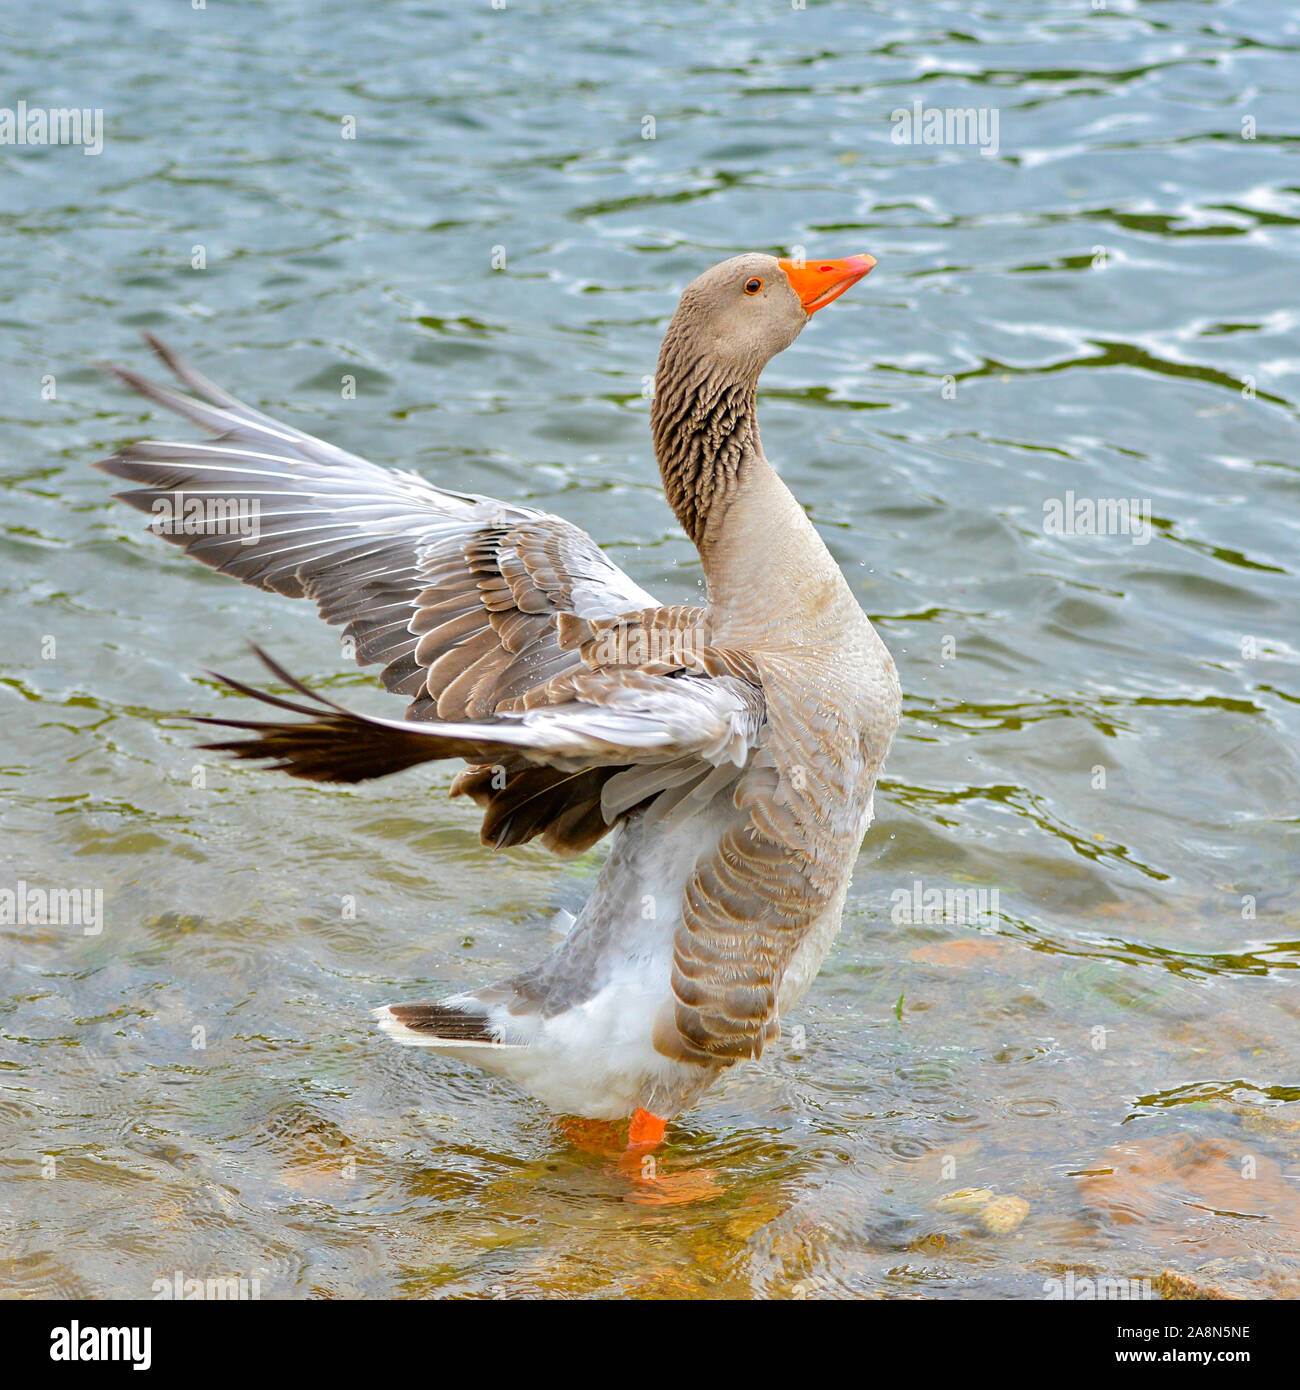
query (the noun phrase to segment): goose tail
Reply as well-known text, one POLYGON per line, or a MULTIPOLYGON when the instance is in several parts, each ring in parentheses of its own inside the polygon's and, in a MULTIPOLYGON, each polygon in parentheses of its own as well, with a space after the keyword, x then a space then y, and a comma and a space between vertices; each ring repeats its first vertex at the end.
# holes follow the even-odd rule
POLYGON ((452 1053, 479 1052, 484 1049, 497 1052, 517 1050, 521 1045, 502 1042, 500 1029, 492 1025, 486 1013, 474 1007, 475 1000, 385 1005, 372 1011, 379 1028, 395 1042, 408 1046, 439 1048, 452 1053))

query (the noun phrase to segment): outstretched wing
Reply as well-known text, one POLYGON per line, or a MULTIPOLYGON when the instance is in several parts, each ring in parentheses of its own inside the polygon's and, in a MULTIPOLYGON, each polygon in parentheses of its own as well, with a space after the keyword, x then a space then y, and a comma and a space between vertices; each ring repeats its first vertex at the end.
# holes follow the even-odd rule
POLYGON ((150 528, 204 563, 264 590, 314 599, 324 620, 340 626, 359 664, 385 662, 381 678, 388 689, 411 697, 408 718, 477 718, 580 662, 560 641, 559 617, 605 618, 654 606, 656 601, 628 577, 580 528, 544 511, 438 488, 415 473, 382 468, 262 414, 220 389, 147 334, 151 346, 189 391, 188 395, 116 367, 109 369, 134 390, 219 436, 211 442, 140 441, 95 466, 136 486, 116 496, 155 518, 150 528))
POLYGON ((439 488, 414 473, 382 468, 256 411, 220 389, 147 334, 146 338, 190 394, 111 368, 132 388, 219 437, 209 442, 141 441, 96 465, 135 486, 117 496, 155 519, 150 528, 204 563, 265 590, 314 600, 323 619, 340 626, 359 663, 384 662, 383 685, 410 698, 405 723, 366 719, 309 695, 309 725, 258 725, 258 738, 230 750, 241 756, 267 757, 296 776, 347 782, 378 776, 437 757, 474 761, 452 787, 484 807, 483 841, 501 847, 539 837, 559 854, 585 850, 620 818, 668 786, 637 766, 677 760, 675 787, 711 770, 712 750, 741 748, 763 716, 759 682, 740 654, 712 651, 702 608, 660 607, 579 528, 543 511, 439 488))

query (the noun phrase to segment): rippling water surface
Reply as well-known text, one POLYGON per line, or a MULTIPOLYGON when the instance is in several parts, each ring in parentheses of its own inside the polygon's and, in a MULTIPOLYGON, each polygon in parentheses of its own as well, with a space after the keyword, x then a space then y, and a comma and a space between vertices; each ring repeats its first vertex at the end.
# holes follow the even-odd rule
POLYGON ((0 1288, 11 1295, 148 1295, 164 1275, 257 1277, 261 1295, 1037 1296, 1065 1275, 1145 1279, 1153 1292, 1300 1293, 1300 897, 1296 883, 1300 729, 1297 613, 1300 135, 1294 106, 1300 21, 1285 3, 885 3, 445 4, 144 4, 3 8, 0 104, 103 108, 104 152, 0 146, 4 883, 102 889, 105 927, 5 926, 0 1035, 0 1288), (183 429, 101 376, 96 358, 145 364, 136 330, 154 329, 238 395, 351 449, 466 490, 532 500, 587 527, 664 602, 694 600, 700 571, 658 490, 642 389, 681 285, 717 258, 796 246, 820 256, 871 250, 881 265, 767 370, 761 405, 766 450, 806 505, 898 660, 907 703, 836 949, 777 1049, 729 1077, 673 1131, 668 1168, 712 1174, 712 1200, 653 1208, 507 1083, 386 1044, 369 1027, 374 1004, 471 986, 521 967, 547 948, 550 915, 580 901, 599 852, 559 867, 532 847, 493 857, 442 768, 343 790, 202 762, 180 714, 230 710, 206 669, 250 675, 249 637, 334 694, 396 712, 306 607, 239 587, 149 537, 87 464, 126 440, 183 429), (891 113, 915 104, 997 113, 997 148, 896 143, 891 113), (1044 520, 1068 496, 1149 504, 1150 536, 1056 534, 1044 520), (895 905, 914 885, 984 890, 996 916, 909 923, 895 905))

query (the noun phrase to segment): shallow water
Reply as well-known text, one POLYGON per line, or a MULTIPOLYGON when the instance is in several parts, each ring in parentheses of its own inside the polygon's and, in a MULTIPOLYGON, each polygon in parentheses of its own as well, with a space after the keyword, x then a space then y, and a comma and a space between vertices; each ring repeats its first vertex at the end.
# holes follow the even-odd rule
POLYGON ((103 933, 42 924, 5 928, 0 1063, 0 1289, 8 1293, 150 1296, 159 1278, 246 1276, 264 1297, 467 1295, 1042 1297, 1054 1277, 1140 1279, 1142 1292, 1300 1293, 1300 963, 1296 403, 1300 193, 1294 91, 1300 20, 1282 3, 941 4, 653 5, 544 4, 355 6, 323 0, 299 18, 234 0, 199 11, 154 0, 118 14, 66 7, 38 30, 13 6, 0 16, 4 102, 104 108, 104 153, 0 146, 4 613, 3 885, 102 889, 103 933), (729 1077, 672 1132, 668 1170, 711 1173, 717 1196, 681 1207, 629 1203, 627 1183, 505 1082, 387 1044, 366 1016, 374 1004, 468 987, 524 966, 547 948, 550 915, 581 900, 598 855, 559 866, 531 847, 496 856, 479 846, 473 808, 443 798, 450 770, 341 790, 208 764, 178 715, 230 709, 206 669, 253 676, 249 638, 333 693, 395 713, 306 607, 242 588, 151 539, 87 463, 130 438, 182 430, 101 377, 92 359, 146 362, 135 331, 152 328, 235 393, 342 445, 466 490, 533 500, 583 525, 664 602, 694 599, 700 572, 657 489, 642 388, 679 289, 701 269, 737 249, 874 252, 881 265, 769 368, 760 405, 766 449, 810 511, 898 660, 907 704, 836 949, 777 1049, 729 1077), (998 149, 894 143, 890 112, 913 104, 997 111, 998 149), (1149 502, 1150 536, 1054 534, 1044 508, 1067 497, 1149 502), (893 920, 915 884, 990 895, 936 923, 893 920))

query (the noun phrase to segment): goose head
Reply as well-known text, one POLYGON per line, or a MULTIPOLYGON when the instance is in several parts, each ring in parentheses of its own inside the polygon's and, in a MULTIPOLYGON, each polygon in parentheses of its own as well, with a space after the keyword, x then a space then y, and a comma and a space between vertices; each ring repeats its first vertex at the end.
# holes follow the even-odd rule
POLYGON ((755 412, 756 381, 769 360, 792 343, 812 316, 867 274, 876 263, 869 255, 811 262, 780 259, 761 253, 747 253, 717 264, 686 286, 659 353, 650 423, 666 496, 685 531, 699 546, 725 513, 747 459, 762 458, 755 412))
POLYGON ((744 253, 713 266, 686 287, 664 342, 673 345, 677 366, 699 363, 739 383, 753 383, 771 358, 792 344, 812 316, 866 275, 877 263, 870 255, 855 255, 843 259, 812 261, 780 259, 761 253, 744 253))

